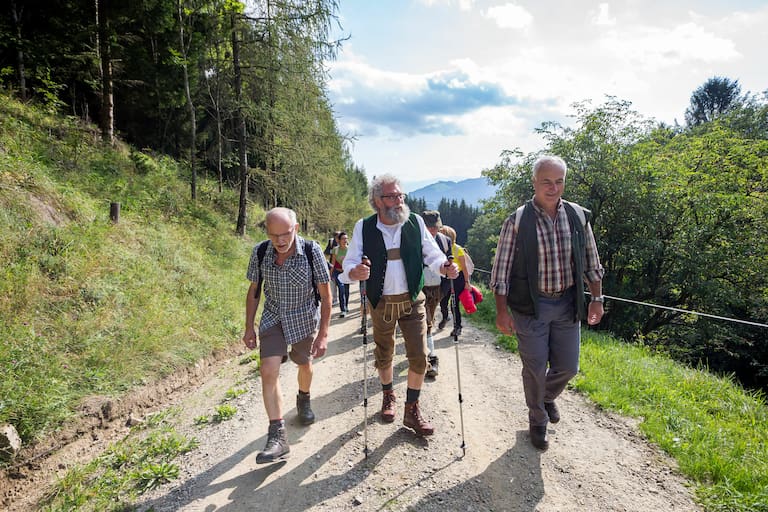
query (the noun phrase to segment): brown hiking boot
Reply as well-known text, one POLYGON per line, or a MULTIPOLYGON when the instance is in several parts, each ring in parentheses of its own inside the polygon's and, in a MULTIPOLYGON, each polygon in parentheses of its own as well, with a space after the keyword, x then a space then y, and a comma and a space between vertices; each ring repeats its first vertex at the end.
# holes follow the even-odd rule
POLYGON ((422 417, 421 412, 419 408, 418 401, 405 404, 404 423, 405 426, 413 429, 418 436, 428 436, 433 434, 434 430, 432 425, 422 417))
POLYGON ((390 423, 394 421, 395 417, 395 406, 396 398, 393 390, 383 390, 383 401, 381 411, 381 420, 386 423, 390 423))

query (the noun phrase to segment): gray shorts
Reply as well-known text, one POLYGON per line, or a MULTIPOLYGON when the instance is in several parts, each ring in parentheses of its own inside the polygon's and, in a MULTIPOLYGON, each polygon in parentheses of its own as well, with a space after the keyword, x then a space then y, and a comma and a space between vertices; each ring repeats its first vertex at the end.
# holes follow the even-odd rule
MULTIPOLYGON (((263 359, 269 357, 282 357, 281 363, 285 363, 289 357, 288 345, 285 340, 281 323, 271 327, 259 335, 260 357, 263 359)), ((311 360, 311 355, 310 353, 314 339, 314 333, 304 339, 290 345, 290 357, 292 361, 298 365, 307 365, 311 360)))

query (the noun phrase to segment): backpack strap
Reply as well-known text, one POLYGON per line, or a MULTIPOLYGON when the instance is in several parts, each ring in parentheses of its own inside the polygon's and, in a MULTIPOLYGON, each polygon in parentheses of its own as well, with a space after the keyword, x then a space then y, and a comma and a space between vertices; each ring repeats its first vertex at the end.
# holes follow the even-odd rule
POLYGON ((321 298, 316 283, 313 262, 313 241, 304 239, 304 251, 309 265, 311 276, 311 281, 314 293, 316 307, 320 302, 321 298))
POLYGON ((452 242, 450 238, 442 233, 437 233, 443 236, 436 236, 435 238, 440 248, 446 256, 450 256, 452 252, 452 242), (442 243, 447 242, 447 247, 442 243))
POLYGON ((588 210, 575 203, 570 202, 565 200, 562 200, 564 204, 569 205, 574 209, 581 222, 582 226, 585 227, 587 222, 590 220, 591 215, 591 211, 588 210))
POLYGON ((519 230, 519 227, 525 206, 525 204, 524 204, 517 208, 515 215, 514 234, 516 235, 519 230))
POLYGON ((268 244, 268 241, 264 241, 258 245, 257 250, 257 254, 259 274, 259 279, 257 285, 256 293, 256 297, 258 300, 261 296, 262 287, 263 283, 263 276, 262 265, 264 257, 265 256, 268 244))
MULTIPOLYGON (((582 226, 586 226, 586 223, 590 220, 591 212, 577 204, 561 199, 565 205, 569 205, 573 208, 580 220, 582 224, 582 226)), ((519 207, 518 207, 515 213, 515 225, 514 229, 515 235, 519 228, 520 222, 522 217, 522 213, 525 206, 525 204, 519 207)))

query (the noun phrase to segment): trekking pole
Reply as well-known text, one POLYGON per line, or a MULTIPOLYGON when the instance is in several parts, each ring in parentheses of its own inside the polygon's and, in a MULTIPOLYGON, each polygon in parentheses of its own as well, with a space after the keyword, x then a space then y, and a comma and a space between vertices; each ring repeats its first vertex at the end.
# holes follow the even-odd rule
MULTIPOLYGON (((369 454, 367 430, 368 406, 367 383, 367 347, 368 343, 367 336, 367 281, 363 282, 360 290, 362 307, 362 329, 363 341, 364 363, 363 397, 364 413, 364 456, 367 460, 369 454)), ((370 266, 370 261, 364 254, 361 262, 367 266, 370 266)))
MULTIPOLYGON (((466 446, 464 432, 463 407, 463 399, 461 389, 460 368, 459 351, 458 330, 457 326, 458 306, 456 302, 456 297, 454 285, 454 279, 449 279, 450 283, 450 288, 451 294, 450 298, 451 306, 453 309, 453 334, 456 359, 458 394, 458 398, 460 414, 461 436, 461 442, 462 456, 466 455, 466 446)), ((448 257, 449 264, 453 263, 453 256, 448 257)))

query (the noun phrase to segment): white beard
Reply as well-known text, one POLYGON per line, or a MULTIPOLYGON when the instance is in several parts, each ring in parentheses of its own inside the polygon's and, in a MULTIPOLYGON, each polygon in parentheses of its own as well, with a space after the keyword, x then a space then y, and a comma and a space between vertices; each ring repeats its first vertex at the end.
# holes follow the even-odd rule
POLYGON ((401 205, 390 207, 385 207, 383 212, 383 216, 388 219, 396 223, 401 224, 405 222, 408 218, 410 214, 410 210, 407 204, 404 203, 401 205))

